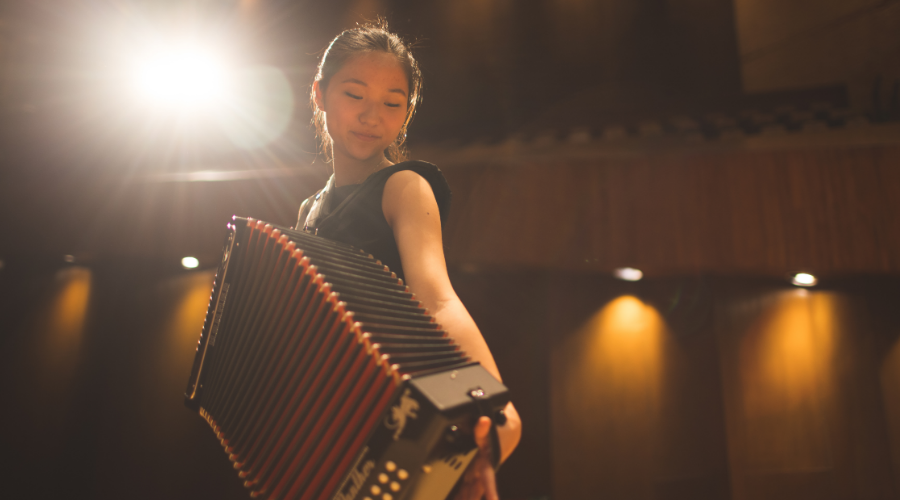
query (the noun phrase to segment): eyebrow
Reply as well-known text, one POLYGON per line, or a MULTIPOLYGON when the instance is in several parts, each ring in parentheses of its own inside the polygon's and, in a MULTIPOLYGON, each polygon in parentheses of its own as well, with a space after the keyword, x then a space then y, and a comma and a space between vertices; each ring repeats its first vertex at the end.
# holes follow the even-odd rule
MULTIPOLYGON (((340 83, 353 83, 368 87, 366 83, 360 80, 353 78, 348 78, 340 83)), ((405 98, 408 94, 403 90, 399 88, 388 89, 388 92, 402 94, 405 98)))

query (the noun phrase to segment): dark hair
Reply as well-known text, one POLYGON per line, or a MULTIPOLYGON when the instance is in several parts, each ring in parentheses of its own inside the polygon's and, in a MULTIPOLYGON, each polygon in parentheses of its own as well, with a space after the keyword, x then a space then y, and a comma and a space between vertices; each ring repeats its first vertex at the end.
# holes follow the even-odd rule
MULTIPOLYGON (((406 159, 408 154, 405 143, 407 128, 413 117, 420 98, 422 83, 422 76, 417 63, 405 42, 398 36, 388 31, 386 21, 382 19, 342 32, 334 39, 325 51, 319 64, 315 79, 321 92, 325 92, 331 79, 343 66, 348 60, 356 56, 371 52, 383 52, 395 56, 402 67, 407 77, 409 89, 407 114, 398 136, 384 152, 388 159, 395 163, 406 159)), ((324 112, 317 107, 315 101, 315 92, 311 91, 310 101, 314 114, 312 122, 322 142, 321 146, 327 161, 330 161, 329 154, 332 141, 325 127, 324 112)))

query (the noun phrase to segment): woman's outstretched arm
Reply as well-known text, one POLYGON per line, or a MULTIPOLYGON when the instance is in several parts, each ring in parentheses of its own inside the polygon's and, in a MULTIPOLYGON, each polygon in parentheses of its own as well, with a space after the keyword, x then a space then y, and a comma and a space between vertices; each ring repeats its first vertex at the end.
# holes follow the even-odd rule
MULTIPOLYGON (((473 320, 451 286, 444 257, 439 209, 430 185, 423 177, 413 171, 405 170, 393 174, 388 180, 383 194, 382 207, 385 217, 392 228, 399 251, 407 283, 436 319, 472 358, 480 363, 499 380, 502 380, 489 348, 473 320)), ((521 421, 511 402, 506 408, 507 424, 498 427, 501 452, 501 460, 505 460, 518 444, 521 434, 521 421)))

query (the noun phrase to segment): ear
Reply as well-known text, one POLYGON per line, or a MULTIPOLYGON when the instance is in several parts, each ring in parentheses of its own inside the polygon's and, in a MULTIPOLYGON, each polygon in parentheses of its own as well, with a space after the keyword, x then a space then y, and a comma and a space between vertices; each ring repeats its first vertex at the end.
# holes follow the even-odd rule
POLYGON ((324 112, 325 111, 324 100, 324 93, 319 85, 319 81, 315 81, 313 84, 313 90, 314 100, 316 107, 320 110, 324 112))

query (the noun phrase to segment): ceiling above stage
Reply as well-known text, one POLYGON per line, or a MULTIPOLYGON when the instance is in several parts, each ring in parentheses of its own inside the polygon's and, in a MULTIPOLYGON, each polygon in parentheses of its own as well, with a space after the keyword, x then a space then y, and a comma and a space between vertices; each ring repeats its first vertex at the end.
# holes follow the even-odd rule
MULTIPOLYGON (((783 106, 803 107, 819 103, 890 113, 893 85, 900 80, 900 2, 889 0, 607 0, 602 2, 582 0, 459 0, 449 1, 367 0, 323 2, 272 0, 166 2, 113 0, 106 2, 40 0, 32 2, 5 2, 0 11, 0 111, 5 129, 30 122, 40 129, 24 146, 39 149, 45 141, 90 143, 102 139, 106 151, 140 148, 148 138, 130 136, 129 130, 145 124, 125 120, 110 105, 112 60, 138 32, 166 39, 176 33, 193 33, 216 38, 240 66, 272 66, 284 72, 294 93, 291 126, 275 149, 289 159, 311 149, 306 96, 318 56, 336 32, 378 14, 386 14, 395 29, 415 41, 426 79, 424 101, 411 133, 411 141, 461 140, 582 127, 598 129, 608 125, 674 116, 740 112, 749 108, 770 113, 783 106)), ((234 153, 213 134, 192 131, 210 162, 234 153)))

